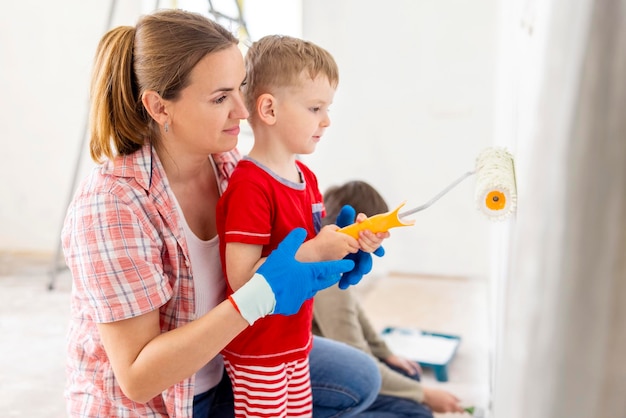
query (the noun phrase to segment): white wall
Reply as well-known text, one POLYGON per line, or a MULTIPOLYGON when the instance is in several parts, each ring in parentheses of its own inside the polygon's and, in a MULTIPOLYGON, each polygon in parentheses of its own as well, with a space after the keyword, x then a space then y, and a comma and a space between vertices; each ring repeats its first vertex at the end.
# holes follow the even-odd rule
MULTIPOLYGON (((45 2, 38 0, 22 0, 4 5, 0 17, 0 124, 2 128, 0 164, 0 252, 50 253, 51 258, 58 246, 60 230, 68 200, 71 194, 75 168, 78 162, 80 179, 93 166, 83 136, 88 110, 89 79, 97 43, 107 29, 111 5, 115 4, 112 25, 134 25, 139 15, 158 7, 179 7, 199 12, 208 13, 208 2, 204 0, 141 0, 93 1, 68 0, 45 2)), ((268 11, 279 10, 291 18, 279 20, 279 15, 252 19, 249 31, 263 33, 274 29, 297 36, 302 32, 300 2, 287 0, 267 0, 263 2, 268 11)), ((257 0, 249 6, 257 15, 265 10, 257 0)), ((231 6, 235 3, 230 0, 214 0, 215 7, 231 6)), ((221 9, 234 16, 236 7, 221 9)))
MULTIPOLYGON (((92 60, 98 41, 105 29, 110 9, 108 1, 87 2, 79 0, 66 0, 59 2, 44 2, 36 0, 4 2, 0 16, 0 89, 2 96, 0 103, 1 150, 0 163, 0 251, 54 252, 57 245, 75 163, 81 142, 87 110, 88 82, 92 60)), ((114 25, 131 24, 140 10, 138 1, 120 1, 114 19, 114 25)))
POLYGON ((515 112, 512 122, 517 125, 519 196, 524 205, 520 208, 512 237, 509 270, 499 315, 503 320, 499 330, 502 336, 495 385, 494 417, 564 417, 575 418, 624 416, 626 373, 623 354, 626 349, 626 196, 626 119, 622 116, 626 102, 626 1, 580 0, 518 0, 507 3, 509 30, 501 33, 509 38, 511 52, 510 69, 518 69, 509 79, 516 81, 518 94, 512 94, 507 102, 515 112))
MULTIPOLYGON (((317 172, 323 188, 357 178, 366 180, 378 188, 392 208, 406 200, 409 207, 423 204, 454 179, 474 167, 476 155, 492 143, 496 1, 469 2, 461 0, 420 1, 398 0, 384 2, 349 0, 305 0, 303 36, 326 48, 334 55, 340 68, 340 83, 332 110, 332 125, 314 155, 305 158, 317 172)), ((470 276, 486 276, 488 271, 488 239, 490 223, 477 212, 474 201, 474 179, 470 178, 428 209, 415 215, 415 227, 392 230, 392 238, 385 244, 387 252, 383 262, 394 271, 470 276)))
MULTIPOLYGON (((341 82, 332 111, 333 124, 315 154, 304 158, 318 174, 322 188, 356 178, 367 180, 379 189, 392 207, 405 200, 408 206, 421 205, 460 174, 473 168, 476 155, 492 143, 496 0, 473 2, 458 0, 425 1, 397 0, 385 2, 346 0, 265 1, 249 0, 245 4, 252 15, 246 17, 253 38, 272 32, 293 34, 302 28, 302 36, 328 49, 339 62, 341 82), (268 13, 255 21, 261 11, 268 13)), ((0 124, 3 128, 0 174, 5 180, 0 183, 0 251, 55 252, 87 110, 88 80, 96 44, 103 32, 110 2, 24 0, 7 4, 0 16, 0 79, 3 95, 0 105, 0 124)), ((387 254, 379 263, 395 271, 484 277, 489 273, 488 244, 491 225, 474 207, 474 182, 471 177, 428 210, 416 215, 415 227, 394 230, 386 244, 387 254)), ((138 14, 155 2, 120 0, 114 24, 133 24, 138 14)), ((91 164, 85 150, 81 165, 85 171, 91 164)))

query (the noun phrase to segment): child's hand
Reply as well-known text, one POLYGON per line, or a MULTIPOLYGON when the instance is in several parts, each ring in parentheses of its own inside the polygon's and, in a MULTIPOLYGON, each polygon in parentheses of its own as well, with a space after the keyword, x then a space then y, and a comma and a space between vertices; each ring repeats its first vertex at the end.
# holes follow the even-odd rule
POLYGON ((296 255, 297 260, 303 262, 312 262, 334 260, 338 260, 344 258, 347 254, 356 253, 359 249, 359 241, 358 241, 346 234, 337 231, 339 228, 335 225, 328 225, 323 227, 317 235, 303 244, 296 255))
MULTIPOLYGON (((364 230, 359 232, 359 237, 358 241, 360 249, 365 252, 370 253, 374 252, 376 255, 381 256, 385 253, 381 246, 383 240, 389 238, 390 234, 388 231, 384 232, 374 233, 369 230, 364 230), (382 253, 376 252, 379 248, 382 253)), ((360 212, 356 217, 356 223, 362 222, 368 217, 364 214, 360 212)))
POLYGON ((423 403, 430 407, 433 412, 442 413, 446 413, 451 412, 455 413, 464 411, 460 404, 460 400, 454 395, 442 389, 423 387, 424 399, 423 403))
POLYGON ((393 354, 388 357, 384 359, 384 362, 391 366, 402 370, 408 374, 409 376, 420 375, 422 374, 422 369, 418 362, 393 354))
MULTIPOLYGON (((348 254, 346 258, 354 261, 355 265, 353 270, 343 274, 339 284, 339 288, 345 289, 360 282, 363 276, 371 271, 372 267, 372 257, 370 253, 360 249, 355 253, 348 254)), ((372 250, 374 254, 380 257, 384 256, 384 249, 377 241, 389 236, 389 232, 375 234, 370 231, 361 231, 359 235, 359 246, 364 246, 372 250)), ((355 211, 350 205, 344 205, 338 215, 336 222, 339 227, 343 227, 351 224, 356 220, 355 211)), ((361 221, 365 219, 365 215, 359 213, 361 221)))

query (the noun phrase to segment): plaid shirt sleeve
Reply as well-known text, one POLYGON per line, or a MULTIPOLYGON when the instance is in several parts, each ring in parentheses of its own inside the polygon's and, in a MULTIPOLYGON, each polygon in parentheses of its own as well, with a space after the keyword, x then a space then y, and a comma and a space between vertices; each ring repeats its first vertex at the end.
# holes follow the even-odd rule
POLYGON ((70 221, 65 225, 73 232, 65 237, 66 259, 71 270, 75 272, 77 291, 88 301, 95 322, 110 322, 137 316, 156 309, 167 302, 171 297, 172 289, 162 269, 161 247, 158 233, 145 212, 137 211, 141 206, 131 201, 142 196, 127 196, 111 193, 100 193, 90 195, 76 201, 70 214, 70 221), (131 202, 125 200, 130 198, 131 202))
POLYGON ((65 391, 68 412, 71 416, 94 417, 191 417, 193 409, 194 380, 193 376, 183 380, 145 404, 137 404, 126 397, 114 375, 100 339, 96 323, 113 322, 144 314, 158 309, 160 313, 160 325, 163 333, 193 320, 193 303, 192 280, 184 249, 178 240, 180 231, 176 210, 168 196, 167 184, 159 160, 148 143, 142 150, 97 167, 79 186, 66 215, 62 236, 65 259, 73 277, 66 371, 67 379, 65 391))

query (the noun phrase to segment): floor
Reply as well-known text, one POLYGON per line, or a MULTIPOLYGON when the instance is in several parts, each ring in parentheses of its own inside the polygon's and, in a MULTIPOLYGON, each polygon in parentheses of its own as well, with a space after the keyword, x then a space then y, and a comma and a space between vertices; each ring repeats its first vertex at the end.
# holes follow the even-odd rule
MULTIPOLYGON (((455 356, 448 366, 448 382, 437 382, 432 370, 425 369, 422 380, 425 386, 437 387, 448 391, 460 398, 463 406, 474 406, 482 411, 482 418, 487 418, 490 395, 488 304, 488 291, 486 282, 479 279, 405 276, 391 275, 376 280, 362 295, 362 302, 374 326, 381 331, 388 326, 416 328, 420 330, 459 336, 461 340, 455 356)), ((467 417, 467 414, 435 414, 436 418, 467 417)))
MULTIPOLYGON (((69 312, 70 277, 66 270, 57 274, 55 290, 48 291, 50 261, 43 259, 30 259, 2 256, 0 260, 0 383, 0 408, 3 417, 35 417, 58 418, 66 416, 62 394, 64 382, 64 339, 69 312)), ((462 340, 456 355, 448 369, 449 381, 444 383, 437 382, 431 370, 424 371, 423 384, 443 388, 457 395, 465 405, 474 405, 485 409, 489 399, 489 383, 487 299, 487 286, 482 280, 461 278, 437 278, 391 275, 372 279, 365 283, 361 292, 364 305, 376 327, 397 326, 417 327, 421 329, 459 335, 462 340)), ((437 414, 437 418, 467 417, 467 414, 437 414)))

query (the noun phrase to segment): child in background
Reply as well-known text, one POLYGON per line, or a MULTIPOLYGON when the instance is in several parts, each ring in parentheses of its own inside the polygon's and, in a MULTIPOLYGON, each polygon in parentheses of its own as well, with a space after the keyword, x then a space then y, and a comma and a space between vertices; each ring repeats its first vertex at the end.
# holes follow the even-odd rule
MULTIPOLYGON (((336 286, 332 286, 316 294, 313 312, 313 334, 328 338, 348 344, 374 357, 377 361, 382 380, 382 384, 378 398, 359 416, 368 417, 387 417, 392 416, 405 417, 433 418, 433 412, 463 412, 457 397, 443 390, 424 387, 419 381, 420 367, 418 363, 393 353, 374 329, 362 308, 353 289, 340 289, 336 286)), ((321 224, 326 224, 336 217, 345 205, 350 205, 358 212, 371 216, 389 211, 387 203, 374 187, 363 181, 351 181, 342 185, 329 188, 324 195, 324 203, 326 207, 326 215, 321 224)))
MULTIPOLYGON (((394 354, 374 329, 364 312, 352 288, 342 290, 334 285, 316 294, 314 301, 313 334, 343 342, 369 354, 377 360, 382 380, 382 387, 376 400, 359 416, 372 418, 379 417, 399 417, 432 418, 434 412, 463 412, 458 399, 453 395, 443 390, 424 387, 419 380, 420 368, 419 363, 394 354)), ((329 188, 324 195, 326 210, 325 224, 336 218, 344 205, 351 205, 355 211, 371 216, 389 211, 385 201, 375 188, 363 181, 352 181, 339 186, 329 188)))
MULTIPOLYGON (((247 84, 243 88, 246 104, 250 112, 249 122, 254 134, 254 144, 249 154, 239 162, 217 207, 217 221, 223 266, 227 281, 228 295, 246 283, 266 257, 289 232, 298 226, 307 230, 307 239, 295 256, 300 262, 335 260, 360 251, 373 252, 389 234, 375 234, 365 230, 357 240, 337 231, 337 225, 321 226, 324 207, 315 174, 298 159, 298 154, 312 154, 330 123, 328 109, 333 100, 338 81, 338 70, 334 59, 327 51, 312 43, 286 36, 267 36, 254 43, 246 55, 247 84)), ((233 385, 236 416, 311 417, 311 390, 309 378, 308 354, 312 345, 311 325, 313 301, 309 300, 292 316, 275 315, 260 319, 237 337, 223 351, 226 368, 233 385)))

